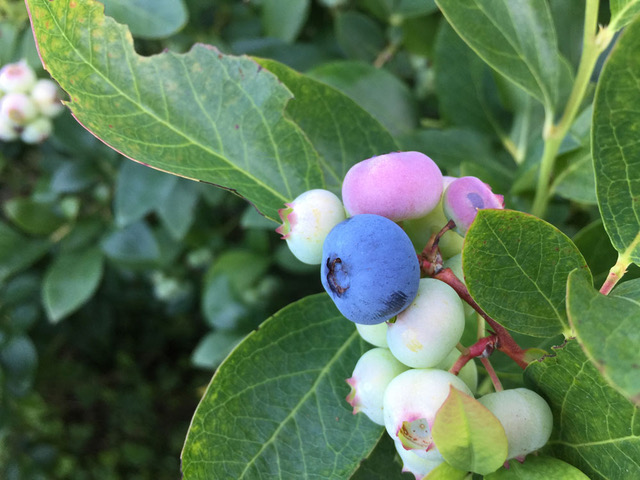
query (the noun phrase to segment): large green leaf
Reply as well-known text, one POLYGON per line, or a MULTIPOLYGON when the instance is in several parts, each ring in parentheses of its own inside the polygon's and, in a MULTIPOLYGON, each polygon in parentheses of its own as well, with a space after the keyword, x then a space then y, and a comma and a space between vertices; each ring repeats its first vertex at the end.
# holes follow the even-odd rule
POLYGON ((588 271, 584 258, 570 239, 552 225, 529 214, 508 210, 488 210, 479 210, 475 220, 467 233, 463 254, 463 261, 466 284, 472 296, 489 315, 507 328, 524 334, 536 336, 550 336, 560 333, 570 334, 565 305, 566 285, 568 274, 576 268, 588 271))
POLYGON ((554 457, 538 456, 529 455, 523 463, 517 460, 512 460, 508 462, 508 468, 502 468, 496 472, 489 475, 485 476, 485 480, 547 480, 551 479, 574 480, 590 480, 587 476, 578 469, 568 463, 554 457))
POLYGON ((592 134, 592 145, 598 203, 605 227, 612 243, 618 252, 630 261, 640 264, 640 144, 637 140, 640 129, 640 115, 635 107, 640 103, 640 90, 637 85, 640 74, 640 57, 637 53, 640 49, 640 18, 626 28, 610 56, 602 72, 595 95, 592 134))
POLYGON ((493 78, 493 73, 483 60, 472 50, 465 43, 446 22, 441 22, 436 41, 434 58, 435 86, 438 96, 439 111, 443 118, 458 126, 469 127, 494 136, 503 134, 503 126, 501 117, 505 114, 501 109, 497 99, 497 87, 493 78))
POLYGON ((306 190, 324 185, 317 154, 303 132, 282 113, 292 94, 276 77, 249 58, 227 56, 208 46, 196 44, 188 54, 165 53, 149 57, 141 57, 134 52, 131 36, 125 27, 104 16, 101 4, 93 0, 26 0, 43 64, 68 93, 71 100, 68 104, 78 121, 109 145, 141 163, 182 176, 220 185, 233 190, 253 203, 268 217, 276 219, 279 206, 306 190))
POLYGON ((345 399, 349 389, 344 380, 351 375, 358 358, 369 348, 360 338, 352 324, 341 316, 329 298, 324 293, 300 300, 277 313, 246 338, 219 367, 197 409, 189 430, 182 455, 182 466, 185 480, 222 478, 245 479, 294 478, 344 479, 357 469, 359 462, 375 447, 382 429, 363 415, 353 415, 345 399))
POLYGON ((0 221, 0 285, 12 275, 28 267, 40 258, 47 252, 51 245, 50 241, 43 239, 30 239, 18 233, 3 222, 0 221))
POLYGON ((497 0, 489 2, 478 0, 435 0, 451 25, 472 49, 492 67, 538 99, 552 112, 560 99, 562 78, 566 73, 566 68, 558 50, 555 30, 548 3, 543 0, 497 0))
POLYGON ((611 13, 611 20, 609 26, 612 30, 617 31, 631 22, 640 12, 640 0, 609 0, 609 6, 611 13))
POLYGON ((182 0, 101 0, 105 7, 105 13, 120 22, 128 24, 132 35, 148 38, 161 38, 169 36, 180 30, 187 23, 187 10, 182 0))
MULTIPOLYGON (((286 114, 302 128, 320 155, 327 185, 338 189, 346 172, 353 164, 367 158, 397 150, 397 146, 392 136, 375 117, 382 109, 372 109, 362 96, 352 95, 353 91, 343 85, 329 82, 335 89, 315 79, 304 76, 285 66, 271 60, 259 59, 260 64, 273 73, 290 89, 295 98, 287 104, 286 114)), ((402 105, 394 107, 401 111, 403 116, 409 115, 402 101, 400 92, 396 89, 386 88, 384 93, 395 102, 402 105)), ((353 87, 370 92, 367 82, 378 84, 370 75, 354 82, 353 87)), ((393 119, 399 123, 401 114, 388 111, 393 119)), ((384 89, 380 86, 377 92, 379 96, 384 89)), ((344 64, 339 64, 344 66, 344 72, 349 71, 344 64)), ((385 105, 392 109, 391 103, 385 105)))
POLYGON ((570 463, 585 473, 591 480, 640 478, 640 412, 624 397, 609 385, 585 356, 576 340, 570 340, 563 346, 555 349, 555 353, 529 365, 525 372, 525 379, 533 383, 537 391, 543 395, 550 405, 554 416, 554 431, 546 448, 553 455, 570 463))
POLYGON ((640 341, 640 303, 629 298, 614 295, 606 296, 601 294, 593 288, 589 279, 576 270, 570 274, 567 289, 567 308, 571 324, 581 345, 587 356, 591 360, 601 373, 612 385, 637 404, 640 404, 640 357, 637 352, 640 341))

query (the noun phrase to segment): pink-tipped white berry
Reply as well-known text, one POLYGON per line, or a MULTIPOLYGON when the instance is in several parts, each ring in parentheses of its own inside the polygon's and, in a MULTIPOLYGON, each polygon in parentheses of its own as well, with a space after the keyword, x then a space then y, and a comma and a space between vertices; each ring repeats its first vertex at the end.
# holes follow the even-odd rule
POLYGON ((64 107, 61 102, 60 95, 60 91, 56 83, 49 79, 41 79, 36 82, 31 91, 31 97, 41 113, 46 116, 50 117, 54 117, 61 113, 64 107))
POLYGON ((397 221, 425 216, 434 209, 440 200, 443 182, 441 172, 433 160, 420 152, 394 152, 384 155, 376 156, 360 162, 351 167, 345 176, 342 188, 342 196, 345 207, 349 215, 366 214, 375 214, 397 221))
POLYGON ((5 65, 0 70, 0 90, 6 93, 17 92, 22 92, 22 93, 30 91, 36 81, 36 76, 34 70, 23 60, 18 62, 5 65))
POLYGON ((434 469, 444 462, 444 459, 437 449, 433 449, 428 452, 417 452, 413 450, 406 450, 399 440, 395 440, 394 443, 397 451, 403 463, 402 472, 412 473, 415 477, 416 480, 422 480, 434 469))
POLYGON ((522 460, 526 455, 543 447, 547 442, 552 432, 553 426, 553 417, 550 407, 540 395, 524 387, 492 393, 477 399, 498 418, 506 433, 508 444, 508 452, 507 459, 517 458, 522 460))
POLYGON ((37 108, 29 96, 23 93, 17 93, 8 93, 0 99, 0 116, 7 118, 16 125, 21 126, 25 125, 35 119, 38 114, 37 108))
POLYGON ((436 414, 450 393, 450 385, 468 395, 472 395, 471 391, 463 381, 451 373, 435 369, 412 369, 401 373, 390 382, 385 392, 383 403, 383 410, 386 430, 394 440, 398 439, 406 449, 411 449, 423 452, 427 452, 436 447, 433 441, 431 431, 436 414))
POLYGON ((28 124, 21 130, 20 137, 22 141, 28 144, 37 144, 42 142, 50 136, 53 128, 51 119, 47 117, 39 117, 28 124))
POLYGON ((368 416, 372 421, 380 425, 384 425, 383 408, 383 401, 384 393, 390 381, 408 368, 402 364, 385 348, 375 348, 364 353, 356 364, 352 377, 346 380, 351 387, 351 391, 347 397, 347 401, 353 408, 353 414, 361 412, 368 416))
POLYGON ((0 141, 8 142, 15 140, 19 137, 19 131, 17 126, 6 117, 0 115, 0 141))
POLYGON ((321 189, 315 189, 302 193, 293 202, 286 204, 286 208, 280 209, 279 213, 283 224, 275 230, 282 235, 293 255, 301 261, 308 264, 320 264, 322 260, 322 252, 324 240, 333 227, 345 220, 346 216, 342 203, 336 195, 329 191, 321 189))
POLYGON ((389 348, 396 358, 406 365, 416 368, 423 368, 434 367, 443 361, 460 340, 465 326, 464 308, 459 297, 452 287, 441 281, 431 278, 424 278, 420 281, 417 295, 409 306, 403 311, 398 314, 395 322, 388 324, 387 343, 389 348))

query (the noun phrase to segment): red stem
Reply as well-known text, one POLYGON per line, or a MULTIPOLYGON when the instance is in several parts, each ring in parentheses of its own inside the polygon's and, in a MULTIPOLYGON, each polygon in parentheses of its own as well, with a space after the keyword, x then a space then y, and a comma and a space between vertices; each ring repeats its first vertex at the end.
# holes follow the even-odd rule
POLYGON ((481 358, 481 361, 487 371, 488 374, 491 379, 494 386, 496 392, 502 391, 503 389, 502 385, 499 379, 488 358, 481 358))

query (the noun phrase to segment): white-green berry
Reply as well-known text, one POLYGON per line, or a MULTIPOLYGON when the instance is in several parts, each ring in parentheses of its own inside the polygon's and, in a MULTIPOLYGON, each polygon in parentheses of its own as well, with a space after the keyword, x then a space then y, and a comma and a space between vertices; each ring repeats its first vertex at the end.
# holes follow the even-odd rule
POLYGON ((3 96, 0 100, 0 116, 7 118, 16 125, 23 126, 35 119, 38 115, 38 111, 36 106, 29 96, 23 93, 11 92, 3 96))
POLYGON ((387 339, 388 324, 385 322, 373 324, 372 325, 356 323, 356 328, 360 336, 366 341, 374 346, 388 348, 387 339))
POLYGON ((553 426, 553 416, 550 408, 546 401, 539 395, 531 390, 524 388, 517 388, 489 394, 477 399, 497 417, 505 430, 508 442, 508 459, 516 458, 523 459, 526 455, 543 447, 547 442, 552 432, 553 426))
POLYGON ((54 117, 61 113, 64 108, 60 100, 60 91, 56 83, 49 79, 41 79, 36 82, 31 91, 31 97, 41 113, 46 116, 50 117, 54 117))
POLYGON ((51 119, 47 117, 38 117, 23 128, 20 134, 20 137, 22 141, 28 144, 37 144, 42 142, 50 136, 53 128, 51 119))
POLYGON ((293 202, 285 204, 286 208, 280 209, 279 213, 283 224, 275 230, 282 235, 292 253, 301 261, 308 264, 316 265, 321 263, 324 240, 332 228, 347 218, 341 201, 336 195, 329 191, 321 189, 314 189, 305 192, 298 196, 293 202))
POLYGON ((36 76, 34 71, 24 60, 17 62, 4 65, 0 70, 0 90, 6 93, 17 92, 25 93, 30 91, 36 82, 36 76))
POLYGON ((0 115, 0 141, 8 142, 15 140, 19 138, 19 131, 17 126, 6 117, 0 115))

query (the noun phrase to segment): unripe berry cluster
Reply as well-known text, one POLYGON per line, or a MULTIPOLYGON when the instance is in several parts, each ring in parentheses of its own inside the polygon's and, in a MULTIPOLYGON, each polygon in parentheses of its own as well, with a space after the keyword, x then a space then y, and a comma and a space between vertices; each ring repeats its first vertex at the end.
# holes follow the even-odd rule
POLYGON ((16 63, 6 64, 0 70, 0 141, 8 142, 19 139, 28 144, 36 144, 45 140, 52 132, 52 118, 61 113, 63 106, 60 100, 60 92, 56 84, 51 79, 37 79, 35 72, 24 60, 16 63))
MULTIPOLYGON (((284 224, 277 228, 296 257, 306 263, 320 265, 322 284, 340 312, 355 324, 362 338, 376 346, 361 357, 347 383, 352 387, 347 399, 354 413, 361 412, 385 428, 394 441, 406 469, 420 479, 444 461, 430 433, 437 415, 452 387, 472 397, 477 387, 477 368, 473 360, 456 369, 457 375, 449 372, 460 357, 457 347, 465 329, 466 317, 475 317, 475 311, 464 304, 451 286, 435 278, 421 278, 423 248, 438 233, 438 258, 464 283, 460 255, 464 236, 480 208, 504 208, 503 196, 493 194, 490 187, 475 177, 447 178, 429 157, 419 152, 398 152, 377 156, 358 163, 346 173, 342 188, 342 200, 327 190, 312 190, 304 193, 279 212, 284 224)), ((544 446, 551 432, 551 413, 544 400, 528 389, 489 394, 480 401, 503 424, 509 443, 509 458, 520 458, 544 446)))

